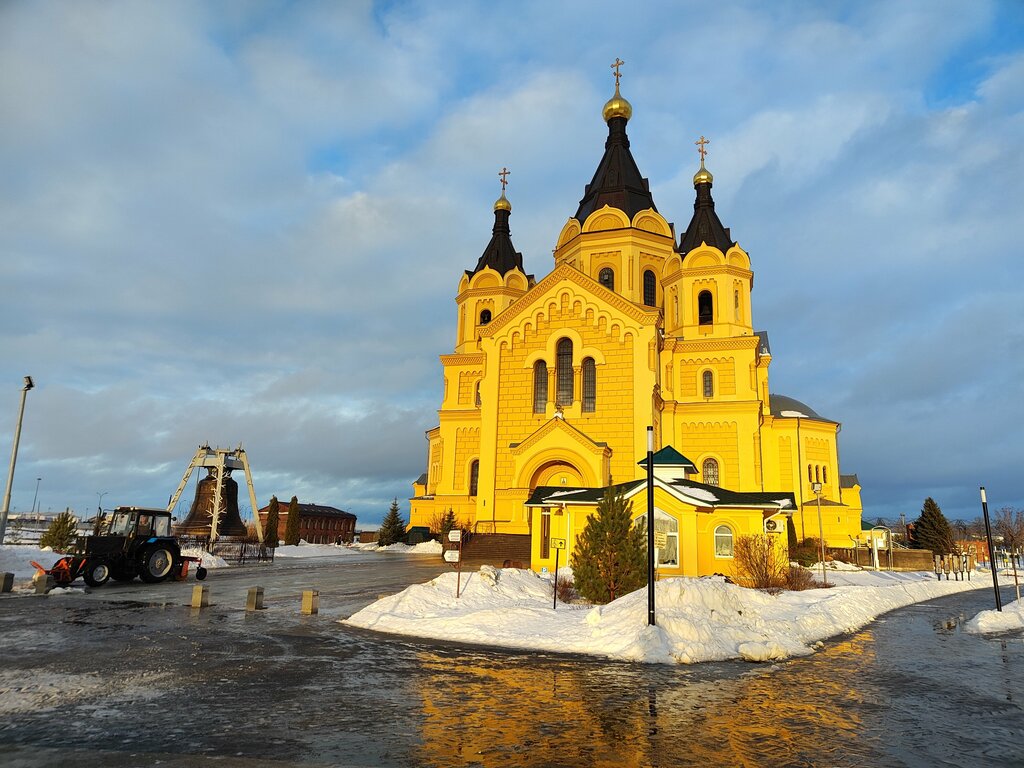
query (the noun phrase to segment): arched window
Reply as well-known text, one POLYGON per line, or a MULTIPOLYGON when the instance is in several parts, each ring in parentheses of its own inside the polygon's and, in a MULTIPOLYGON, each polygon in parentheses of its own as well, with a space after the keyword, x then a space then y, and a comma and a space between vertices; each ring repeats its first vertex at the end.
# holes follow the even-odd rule
POLYGON ((478 491, 479 465, 479 461, 475 460, 470 464, 469 491, 469 496, 476 496, 478 491))
POLYGON ((808 479, 808 483, 809 483, 813 482, 812 465, 808 464, 807 467, 808 479))
POLYGON ((710 458, 706 458, 702 465, 702 472, 703 482, 710 485, 719 485, 719 466, 717 460, 710 458))
POLYGON ((734 556, 734 536, 730 527, 725 525, 716 526, 714 533, 715 557, 730 558, 734 556))
POLYGON ((589 357, 583 360, 582 367, 582 412, 587 413, 595 412, 596 408, 596 365, 594 359, 589 357))
POLYGON ((822 469, 822 482, 827 484, 828 483, 827 474, 827 466, 823 466, 822 469))
MULTIPOLYGON (((655 567, 679 567, 679 552, 678 533, 679 525, 677 520, 659 509, 655 509, 654 524, 655 535, 664 534, 664 546, 655 546, 655 567)), ((634 521, 634 525, 646 532, 647 528, 646 514, 642 514, 634 521)))
POLYGON ((558 342, 556 350, 556 405, 569 406, 574 400, 573 349, 572 340, 564 338, 558 342))
POLYGON ((481 382, 477 381, 475 385, 475 407, 481 407, 481 396, 480 392, 481 382))
POLYGON ((484 325, 488 324, 491 320, 492 316, 491 311, 488 309, 481 310, 479 324, 484 325))
POLYGON ((815 465, 814 472, 815 478, 815 482, 820 482, 820 469, 818 465, 815 465))
POLYGON ((533 412, 543 414, 545 411, 548 398, 548 375, 546 362, 542 360, 536 362, 534 366, 534 391, 533 412))
POLYGON ((614 290, 614 271, 610 268, 606 267, 599 270, 598 281, 601 285, 609 290, 614 290))
POLYGON ((705 370, 702 375, 703 395, 706 398, 713 398, 714 390, 713 372, 709 370, 705 370))
POLYGON ((645 270, 643 276, 643 300, 645 305, 653 307, 657 306, 656 278, 654 272, 650 270, 645 270))
POLYGON ((713 301, 712 294, 708 291, 701 291, 698 296, 698 321, 700 325, 706 325, 713 324, 713 301))

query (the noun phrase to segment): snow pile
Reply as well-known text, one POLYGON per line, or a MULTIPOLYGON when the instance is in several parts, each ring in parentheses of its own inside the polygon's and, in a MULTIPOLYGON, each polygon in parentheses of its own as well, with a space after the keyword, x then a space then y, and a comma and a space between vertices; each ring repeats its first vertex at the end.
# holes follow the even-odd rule
POLYGON ((310 544, 301 540, 298 545, 279 546, 275 550, 274 558, 312 558, 335 557, 345 557, 355 553, 351 549, 343 545, 325 544, 310 544))
POLYGON ((462 597, 455 599, 456 574, 448 573, 372 604, 346 620, 351 625, 384 632, 495 646, 594 655, 623 660, 662 663, 689 663, 740 658, 757 662, 810 654, 821 640, 861 628, 880 614, 916 602, 984 586, 983 581, 937 581, 930 574, 838 573, 838 581, 849 577, 860 584, 771 595, 729 583, 720 578, 676 578, 659 581, 656 586, 657 627, 648 627, 646 587, 604 606, 589 608, 561 604, 553 611, 551 575, 541 576, 531 571, 483 566, 478 573, 462 573, 462 597))
POLYGON ((386 552, 393 552, 411 554, 433 554, 440 555, 443 550, 441 542, 432 540, 412 545, 408 545, 401 543, 397 543, 382 547, 377 547, 375 551, 386 552))
MULTIPOLYGON (((825 569, 833 571, 862 571, 862 567, 842 561, 837 560, 825 561, 825 569)), ((821 561, 807 568, 809 570, 820 574, 822 566, 821 561)))
POLYGON ((34 560, 44 567, 48 569, 62 557, 62 553, 54 553, 50 547, 41 549, 34 545, 2 545, 0 549, 0 572, 10 572, 14 574, 16 580, 29 579, 35 574, 36 570, 29 562, 34 560))
POLYGON ((205 551, 199 548, 193 547, 186 547, 181 550, 181 555, 200 558, 199 567, 209 569, 229 568, 229 564, 222 557, 205 551))
POLYGON ((1002 613, 994 609, 982 611, 963 625, 963 629, 968 632, 979 634, 1003 632, 1024 629, 1024 600, 1019 600, 1003 606, 1002 613))

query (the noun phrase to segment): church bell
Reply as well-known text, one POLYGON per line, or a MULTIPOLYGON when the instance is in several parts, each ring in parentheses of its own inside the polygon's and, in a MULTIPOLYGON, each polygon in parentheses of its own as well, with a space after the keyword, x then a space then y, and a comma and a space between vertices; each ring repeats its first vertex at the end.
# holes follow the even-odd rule
MULTIPOLYGON (((181 535, 202 536, 211 536, 212 517, 216 506, 215 501, 218 476, 217 467, 207 467, 208 475, 197 483, 195 498, 186 519, 175 526, 175 532, 181 535)), ((248 532, 240 516, 238 504, 238 485, 231 477, 231 469, 225 469, 221 489, 220 512, 217 523, 217 533, 218 537, 229 536, 245 536, 248 532)))

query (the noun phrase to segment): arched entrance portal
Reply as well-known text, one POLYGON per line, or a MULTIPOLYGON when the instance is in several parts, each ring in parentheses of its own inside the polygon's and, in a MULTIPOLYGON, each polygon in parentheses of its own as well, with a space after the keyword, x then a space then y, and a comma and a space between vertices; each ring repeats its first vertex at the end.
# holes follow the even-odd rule
POLYGON ((540 486, 584 487, 583 474, 573 465, 564 461, 552 461, 543 465, 534 472, 529 485, 531 491, 540 486))

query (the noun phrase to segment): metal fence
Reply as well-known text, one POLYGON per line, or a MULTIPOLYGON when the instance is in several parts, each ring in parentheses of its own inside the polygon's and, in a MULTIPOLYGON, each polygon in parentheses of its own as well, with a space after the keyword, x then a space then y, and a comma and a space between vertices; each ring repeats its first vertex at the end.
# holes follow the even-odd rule
POLYGON ((182 549, 191 548, 200 549, 220 557, 229 563, 241 565, 246 564, 273 563, 275 549, 260 543, 246 540, 228 537, 220 537, 215 542, 210 542, 210 537, 194 536, 178 536, 178 540, 182 549))

